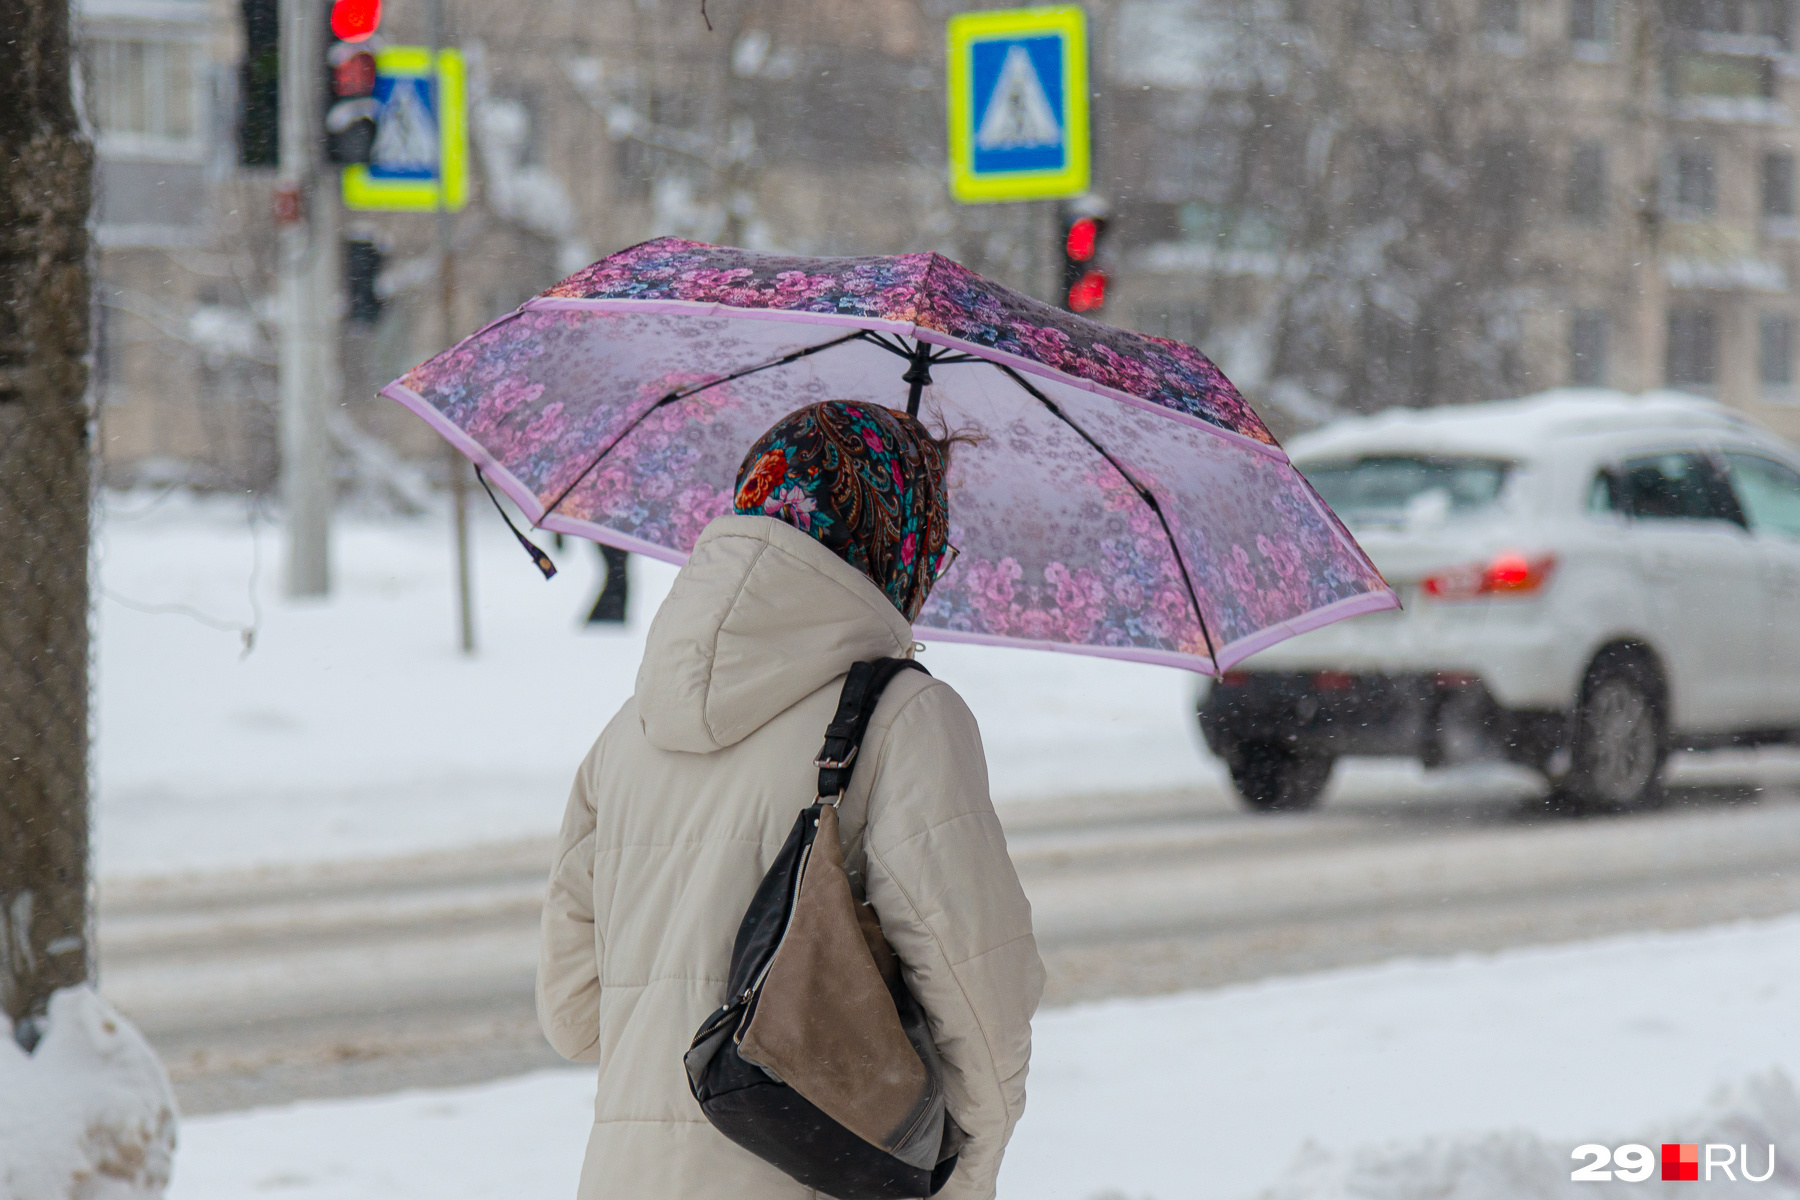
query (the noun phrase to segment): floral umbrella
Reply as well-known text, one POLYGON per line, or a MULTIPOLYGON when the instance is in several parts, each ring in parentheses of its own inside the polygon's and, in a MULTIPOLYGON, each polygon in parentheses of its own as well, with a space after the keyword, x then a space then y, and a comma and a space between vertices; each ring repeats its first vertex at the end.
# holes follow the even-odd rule
POLYGON ((681 563, 710 519, 730 511, 736 472, 751 441, 786 412, 821 399, 849 399, 901 407, 952 430, 977 428, 987 440, 955 449, 950 475, 951 541, 960 552, 916 622, 922 638, 1057 649, 1217 672, 1286 637, 1352 615, 1399 606, 1375 568, 1222 373, 1198 351, 1170 340, 1122 331, 1030 300, 931 252, 891 257, 804 258, 762 254, 665 237, 614 254, 577 273, 382 389, 425 419, 511 497, 534 525, 681 563))

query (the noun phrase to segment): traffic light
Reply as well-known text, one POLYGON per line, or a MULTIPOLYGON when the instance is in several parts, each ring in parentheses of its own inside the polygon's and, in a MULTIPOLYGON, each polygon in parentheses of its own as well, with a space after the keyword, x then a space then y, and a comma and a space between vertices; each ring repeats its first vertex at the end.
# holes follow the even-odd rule
POLYGON ((242 0, 245 47, 240 69, 237 132, 240 165, 247 167, 279 167, 280 24, 278 0, 242 0))
POLYGON ((381 0, 334 0, 330 18, 331 33, 340 41, 353 44, 368 40, 378 29, 382 14, 381 0))
POLYGON ((1078 215, 1071 213, 1063 220, 1063 244, 1064 266, 1063 277, 1064 307, 1075 313, 1089 313, 1100 309, 1105 301, 1108 278, 1097 262, 1101 239, 1106 229, 1106 218, 1096 215, 1078 215))
POLYGON ((373 96, 377 73, 375 56, 364 44, 379 26, 381 11, 379 0, 335 0, 330 19, 332 32, 338 37, 327 50, 327 108, 325 120, 327 162, 343 165, 369 162, 376 134, 377 104, 373 96))
POLYGON ((378 324, 384 305, 377 291, 377 282, 383 266, 383 255, 378 245, 367 237, 353 237, 345 241, 344 275, 346 299, 346 318, 353 323, 369 326, 378 324))

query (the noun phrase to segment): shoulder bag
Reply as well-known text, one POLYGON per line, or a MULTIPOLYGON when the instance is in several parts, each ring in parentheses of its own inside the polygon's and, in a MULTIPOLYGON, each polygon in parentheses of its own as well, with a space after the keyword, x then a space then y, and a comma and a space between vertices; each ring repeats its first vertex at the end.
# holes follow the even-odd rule
POLYGON ((882 933, 876 912, 854 892, 846 871, 837 818, 867 726, 885 685, 903 669, 925 670, 915 661, 889 658, 853 665, 819 757, 818 799, 803 810, 743 917, 734 945, 726 1003, 700 1026, 684 1059, 691 1089, 708 1120, 727 1137, 805 1185, 838 1200, 913 1200, 934 1195, 950 1177, 964 1134, 946 1110, 941 1066, 921 1007, 905 986, 899 960, 882 933))

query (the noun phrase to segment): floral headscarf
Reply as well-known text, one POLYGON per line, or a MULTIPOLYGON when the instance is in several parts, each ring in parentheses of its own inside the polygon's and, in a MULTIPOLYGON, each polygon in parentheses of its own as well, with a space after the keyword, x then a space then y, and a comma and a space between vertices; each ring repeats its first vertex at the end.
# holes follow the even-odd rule
POLYGON ((738 474, 735 512, 772 516, 808 533, 868 576, 909 620, 915 619, 930 591, 947 546, 948 521, 943 452, 917 420, 879 405, 829 400, 802 408, 783 418, 752 445, 738 474))

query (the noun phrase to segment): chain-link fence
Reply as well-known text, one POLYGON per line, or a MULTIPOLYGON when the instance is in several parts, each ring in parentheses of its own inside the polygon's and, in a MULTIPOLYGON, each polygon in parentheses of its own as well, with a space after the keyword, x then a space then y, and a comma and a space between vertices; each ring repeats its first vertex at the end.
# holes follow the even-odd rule
POLYGON ((88 502, 84 409, 16 400, 0 404, 0 596, 0 810, 0 1006, 14 1022, 39 1008, 54 988, 78 982, 86 975, 86 884, 88 769, 88 502))
POLYGON ((0 0, 0 23, 9 28, 9 48, 0 58, 8 93, 0 114, 0 1003, 22 1045, 35 1044, 34 1023, 53 990, 85 980, 89 963, 87 913, 89 666, 88 532, 90 499, 89 416, 86 394, 90 292, 86 225, 92 165, 91 148, 81 138, 68 93, 68 7, 29 0, 0 0))

